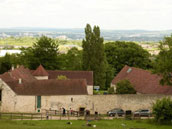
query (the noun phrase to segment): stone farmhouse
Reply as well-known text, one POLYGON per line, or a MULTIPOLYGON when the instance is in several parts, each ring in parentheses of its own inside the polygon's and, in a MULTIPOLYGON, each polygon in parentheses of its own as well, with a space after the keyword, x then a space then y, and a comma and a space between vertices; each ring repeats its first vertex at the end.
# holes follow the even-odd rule
POLYGON ((172 97, 172 87, 166 86, 163 87, 159 85, 159 79, 160 79, 157 75, 153 75, 149 72, 141 69, 125 66, 117 76, 113 79, 112 84, 115 88, 115 84, 120 80, 124 79, 128 79, 134 84, 136 91, 140 94, 126 95, 119 95, 115 94, 111 95, 93 95, 93 71, 62 71, 54 70, 56 71, 49 70, 45 70, 41 65, 35 70, 30 70, 21 66, 19 68, 13 69, 5 73, 0 75, 0 112, 26 112, 31 113, 40 112, 44 112, 47 110, 59 110, 63 107, 67 110, 71 109, 77 111, 90 110, 91 113, 95 113, 95 111, 102 114, 106 114, 108 110, 115 108, 121 108, 125 110, 130 110, 134 111, 140 109, 151 109, 153 103, 158 99, 165 97, 172 97), (57 76, 63 75, 69 78, 66 80, 57 80, 57 76))
MULTIPOLYGON (((45 109, 53 108, 55 105, 55 108, 60 108, 62 105, 57 102, 56 101, 56 97, 59 95, 63 95, 67 96, 74 95, 78 96, 87 95, 92 95, 93 93, 93 72, 91 71, 59 71, 45 70, 41 64, 36 70, 31 70, 27 69, 22 66, 18 68, 10 70, 10 71, 0 75, 0 105, 1 111, 19 112, 23 111, 24 112, 41 112, 42 106, 43 104, 45 107, 45 109), (57 80, 57 77, 61 75, 67 76, 67 80, 57 80), (47 105, 48 101, 52 101, 50 105, 47 105), (50 99, 54 99, 55 100, 50 100, 50 99), (50 97, 53 96, 55 97, 50 97)), ((73 98, 71 96, 70 101, 73 101, 73 98)))
POLYGON ((172 86, 166 86, 168 85, 163 86, 159 84, 161 77, 155 74, 153 74, 149 71, 133 67, 125 66, 119 73, 112 81, 111 86, 115 88, 113 89, 116 90, 116 86, 115 86, 120 80, 124 80, 126 79, 130 81, 133 84, 134 88, 137 92, 137 94, 159 94, 168 95, 172 95, 172 86))

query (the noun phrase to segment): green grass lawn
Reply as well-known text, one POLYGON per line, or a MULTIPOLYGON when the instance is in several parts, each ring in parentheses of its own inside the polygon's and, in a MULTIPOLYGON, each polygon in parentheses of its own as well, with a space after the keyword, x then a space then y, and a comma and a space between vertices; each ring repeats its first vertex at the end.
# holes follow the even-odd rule
MULTIPOLYGON (((86 121, 80 120, 71 121, 72 123, 72 125, 65 124, 69 121, 61 120, 53 120, 45 121, 47 120, 41 121, 34 120, 32 121, 14 121, 4 120, 0 120, 0 129, 90 129, 94 127, 90 127, 86 126, 86 121)), ((138 120, 140 121, 132 120, 128 120, 117 119, 113 120, 102 120, 89 122, 92 124, 95 124, 97 129, 125 129, 136 128, 153 129, 172 129, 172 125, 160 125, 151 123, 146 120, 138 120)))

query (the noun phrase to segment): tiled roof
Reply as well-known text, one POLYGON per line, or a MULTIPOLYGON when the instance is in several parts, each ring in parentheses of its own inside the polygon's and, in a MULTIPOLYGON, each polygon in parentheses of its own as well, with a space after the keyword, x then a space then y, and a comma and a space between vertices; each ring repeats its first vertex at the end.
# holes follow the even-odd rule
POLYGON ((37 76, 48 76, 48 73, 47 72, 41 64, 32 74, 32 75, 37 76))
POLYGON ((15 80, 19 80, 20 77, 23 81, 30 82, 36 80, 36 78, 31 75, 33 74, 31 74, 29 69, 25 68, 23 67, 25 66, 20 66, 20 67, 13 70, 9 71, 9 73, 12 79, 13 78, 15 80))
POLYGON ((22 66, 20 66, 20 67, 0 75, 0 77, 16 94, 21 95, 84 95, 88 94, 87 91, 87 84, 86 79, 78 79, 60 80, 53 79, 47 80, 38 80, 31 74, 30 70, 25 68, 22 66), (19 84, 19 79, 23 80, 21 84, 19 84))
POLYGON ((17 94, 24 95, 84 95, 88 94, 87 92, 87 88, 86 81, 84 80, 39 80, 29 83, 24 83, 20 85, 17 86, 15 90, 17 91, 17 94))
POLYGON ((11 77, 10 73, 7 73, 7 72, 1 75, 0 76, 0 77, 15 93, 19 95, 87 95, 87 87, 86 80, 79 80, 75 79, 71 80, 54 80, 56 79, 50 80, 36 80, 28 82, 25 81, 20 84, 18 82, 18 80, 17 80, 12 77, 11 77))
POLYGON ((121 80, 127 79, 128 80, 133 84, 135 89, 138 93, 147 94, 172 94, 172 86, 161 86, 159 83, 161 77, 155 74, 153 74, 149 71, 137 68, 127 66, 126 65, 112 81, 112 84, 115 84, 121 80))
MULTIPOLYGON (((49 76, 47 77, 50 79, 56 79, 58 76, 63 75, 70 79, 86 79, 88 85, 93 85, 93 72, 91 71, 67 71, 53 70, 55 71, 51 70, 47 70, 49 76)), ((30 71, 32 74, 33 76, 34 70, 30 70, 30 71)))

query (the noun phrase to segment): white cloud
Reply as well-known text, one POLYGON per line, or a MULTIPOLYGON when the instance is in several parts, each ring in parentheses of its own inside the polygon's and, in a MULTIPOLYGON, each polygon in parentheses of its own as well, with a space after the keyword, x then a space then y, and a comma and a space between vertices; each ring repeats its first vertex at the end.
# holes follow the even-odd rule
POLYGON ((98 25, 102 28, 107 29, 150 29, 154 30, 167 29, 172 29, 172 0, 0 0, 0 27, 17 27, 21 26, 30 27, 40 27, 71 28, 76 28, 85 27, 86 23, 89 23, 93 25, 98 25))

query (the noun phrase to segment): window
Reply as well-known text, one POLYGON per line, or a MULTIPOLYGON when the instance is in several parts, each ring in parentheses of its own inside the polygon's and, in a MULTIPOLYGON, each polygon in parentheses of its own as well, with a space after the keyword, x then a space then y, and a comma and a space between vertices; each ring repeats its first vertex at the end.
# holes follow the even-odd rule
POLYGON ((0 90, 0 101, 2 101, 2 90, 0 90))
POLYGON ((73 98, 71 98, 71 102, 73 102, 73 98))
POLYGON ((41 108, 41 96, 37 96, 37 108, 41 108))

